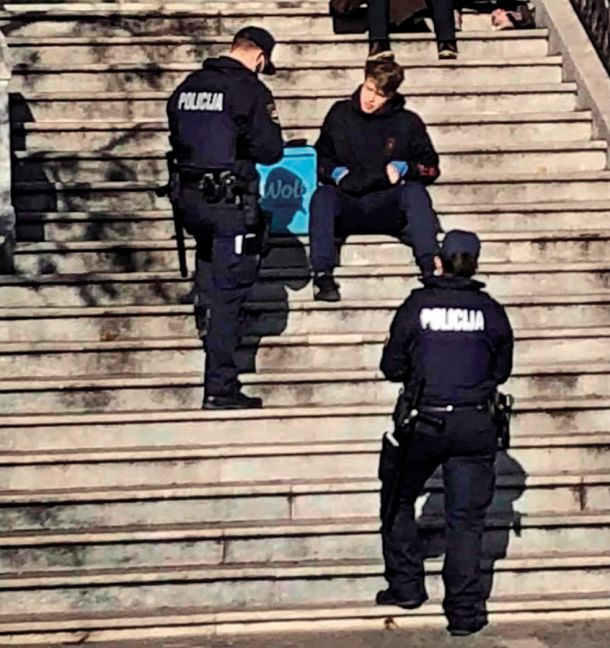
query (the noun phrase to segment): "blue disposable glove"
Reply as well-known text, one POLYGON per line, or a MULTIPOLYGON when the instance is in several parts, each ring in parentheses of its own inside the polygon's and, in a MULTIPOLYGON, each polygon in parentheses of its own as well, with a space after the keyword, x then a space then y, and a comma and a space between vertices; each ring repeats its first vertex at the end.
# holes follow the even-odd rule
POLYGON ((396 161, 392 161, 391 163, 395 168, 399 174, 402 179, 408 172, 409 170, 409 165, 406 161, 402 161, 398 160, 396 161))
POLYGON ((340 166, 335 168, 331 174, 331 176, 336 185, 339 185, 340 183, 345 177, 349 172, 348 168, 344 166, 340 166))

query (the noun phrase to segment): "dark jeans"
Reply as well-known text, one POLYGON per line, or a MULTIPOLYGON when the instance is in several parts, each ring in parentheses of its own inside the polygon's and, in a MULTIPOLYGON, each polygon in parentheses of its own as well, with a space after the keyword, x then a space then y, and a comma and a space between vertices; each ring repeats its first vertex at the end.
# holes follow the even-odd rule
POLYGON ((420 182, 408 182, 385 191, 377 192, 358 198, 347 195, 332 185, 320 186, 313 195, 310 210, 310 228, 311 264, 314 272, 332 272, 336 264, 335 236, 342 237, 352 234, 385 234, 395 236, 412 247, 418 264, 424 274, 430 274, 434 268, 434 256, 439 252, 436 237, 440 227, 426 188, 420 182))
POLYGON ((454 10, 456 7, 453 0, 427 0, 433 19, 436 37, 437 42, 456 41, 455 21, 454 10))
MULTIPOLYGON (((486 511, 492 500, 495 483, 494 465, 496 449, 496 429, 488 413, 466 410, 444 415, 446 426, 442 433, 420 423, 408 443, 404 472, 405 478, 401 493, 399 508, 392 529, 382 528, 383 551, 385 562, 385 576, 391 588, 401 599, 417 598, 425 594, 422 543, 415 520, 414 505, 426 482, 438 467, 442 464, 445 493, 446 553, 442 575, 445 587, 444 608, 450 624, 459 626, 478 620, 484 611, 484 595, 482 589, 480 563, 483 531, 486 511)), ((397 450, 384 438, 379 470, 381 482, 382 517, 388 502, 391 475, 397 459, 397 450)))
MULTIPOLYGON (((454 0, 427 0, 432 16, 434 23, 437 42, 452 41, 456 39, 454 11, 454 0)), ((390 0, 368 0, 369 41, 388 40, 389 34, 390 0)))
POLYGON ((390 0, 368 0, 368 13, 369 35, 369 41, 387 40, 389 38, 390 0))
POLYGON ((238 254, 235 249, 235 237, 246 232, 241 210, 237 207, 228 205, 212 206, 204 202, 198 190, 187 187, 180 192, 180 203, 186 228, 197 240, 197 263, 194 294, 199 326, 206 319, 204 346, 206 351, 204 385, 206 396, 222 396, 235 394, 240 388, 235 355, 240 338, 241 318, 243 306, 257 278, 259 258, 254 255, 238 254))

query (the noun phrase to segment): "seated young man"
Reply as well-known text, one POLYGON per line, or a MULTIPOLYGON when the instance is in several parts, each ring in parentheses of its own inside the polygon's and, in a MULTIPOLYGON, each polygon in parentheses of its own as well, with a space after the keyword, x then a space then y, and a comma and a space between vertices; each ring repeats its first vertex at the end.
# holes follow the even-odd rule
POLYGON ((351 234, 386 234, 395 236, 413 248, 416 261, 424 277, 432 275, 435 269, 434 259, 438 252, 436 236, 440 228, 425 185, 435 182, 439 175, 439 160, 422 120, 414 113, 405 109, 405 97, 397 92, 404 78, 403 69, 393 60, 367 61, 364 82, 350 99, 335 103, 326 117, 317 144, 319 178, 322 184, 312 196, 310 227, 311 264, 314 274, 314 299, 325 301, 340 301, 339 288, 333 276, 336 259, 335 236, 343 238, 351 234))

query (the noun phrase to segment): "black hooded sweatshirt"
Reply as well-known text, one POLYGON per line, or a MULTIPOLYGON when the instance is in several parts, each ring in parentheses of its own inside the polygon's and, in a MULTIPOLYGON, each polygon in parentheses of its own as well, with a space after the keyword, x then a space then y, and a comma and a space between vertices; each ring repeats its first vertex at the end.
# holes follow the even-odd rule
POLYGON ((405 100, 403 95, 397 94, 379 110, 371 114, 364 113, 360 107, 360 87, 351 98, 335 103, 325 118, 317 145, 319 178, 322 183, 333 184, 332 172, 339 167, 346 167, 350 173, 340 184, 341 189, 349 194, 362 195, 392 187, 386 175, 386 165, 393 161, 406 161, 410 168, 404 179, 419 180, 427 184, 434 182, 440 174, 439 159, 423 122, 417 114, 404 108, 405 100))

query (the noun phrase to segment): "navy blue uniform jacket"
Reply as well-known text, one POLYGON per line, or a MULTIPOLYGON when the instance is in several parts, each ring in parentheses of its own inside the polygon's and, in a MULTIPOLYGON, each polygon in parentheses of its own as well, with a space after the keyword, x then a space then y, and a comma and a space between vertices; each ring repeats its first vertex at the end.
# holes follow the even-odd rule
POLYGON ((168 101, 167 109, 170 131, 170 142, 180 168, 194 171, 229 170, 248 180, 257 178, 255 163, 271 164, 279 161, 283 154, 283 143, 280 125, 273 97, 269 90, 258 78, 256 74, 237 61, 229 57, 222 57, 215 59, 207 59, 201 69, 190 74, 176 89, 168 101))
POLYGON ((340 186, 342 190, 355 195, 360 195, 391 188, 386 172, 386 165, 393 161, 405 161, 410 167, 405 179, 419 180, 427 184, 435 181, 439 175, 439 158, 421 118, 413 112, 404 109, 405 99, 403 95, 397 94, 379 110, 371 114, 364 113, 360 107, 360 87, 350 99, 335 103, 325 118, 316 147, 318 158, 318 169, 321 183, 335 184, 331 174, 338 167, 347 167, 349 174, 340 186))
POLYGON ((484 285, 471 279, 447 276, 424 279, 424 287, 413 291, 396 313, 382 357, 381 369, 387 379, 413 387, 418 380, 425 379, 423 402, 429 404, 478 404, 483 402, 503 383, 509 378, 512 368, 514 338, 512 330, 504 308, 483 290, 484 285))

